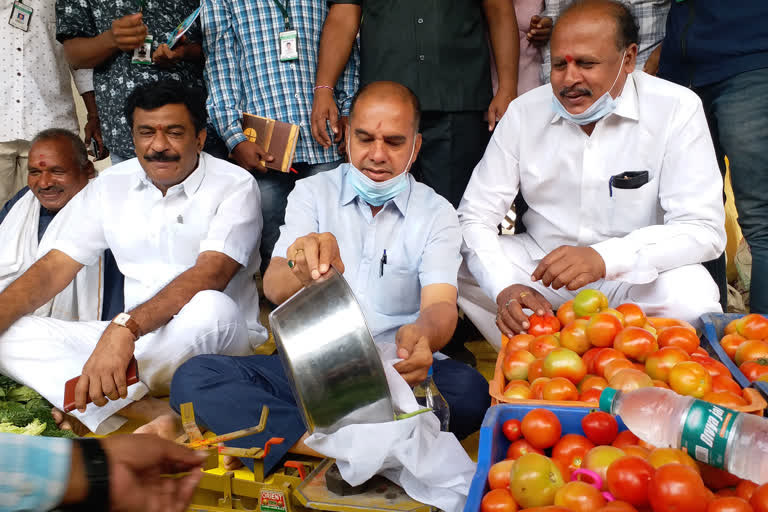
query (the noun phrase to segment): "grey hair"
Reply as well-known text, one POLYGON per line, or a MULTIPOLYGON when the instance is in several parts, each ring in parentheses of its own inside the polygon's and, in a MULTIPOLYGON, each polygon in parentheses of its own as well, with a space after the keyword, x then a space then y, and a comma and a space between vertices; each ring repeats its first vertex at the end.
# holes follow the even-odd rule
POLYGON ((86 147, 84 143, 78 136, 69 130, 58 128, 49 128, 38 133, 32 140, 31 145, 41 141, 64 139, 70 142, 72 149, 74 163, 78 166, 80 170, 85 172, 89 161, 86 147))

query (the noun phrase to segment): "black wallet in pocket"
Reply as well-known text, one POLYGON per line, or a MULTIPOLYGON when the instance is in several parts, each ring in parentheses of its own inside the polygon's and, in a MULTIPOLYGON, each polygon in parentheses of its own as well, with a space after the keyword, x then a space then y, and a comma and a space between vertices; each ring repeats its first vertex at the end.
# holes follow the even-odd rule
POLYGON ((626 171, 619 174, 612 176, 609 181, 609 195, 612 197, 613 188, 622 189, 637 189, 649 182, 649 171, 626 171))

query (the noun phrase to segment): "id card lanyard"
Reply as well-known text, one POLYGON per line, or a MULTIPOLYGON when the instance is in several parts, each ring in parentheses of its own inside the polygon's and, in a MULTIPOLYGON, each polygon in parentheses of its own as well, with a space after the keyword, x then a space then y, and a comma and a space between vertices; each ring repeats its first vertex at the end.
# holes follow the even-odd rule
POLYGON ((285 0, 285 5, 279 0, 273 0, 276 5, 280 10, 283 16, 284 26, 284 30, 279 35, 279 60, 283 62, 296 60, 298 59, 297 38, 297 32, 292 26, 290 12, 290 0, 285 0))
MULTIPOLYGON (((144 43, 140 46, 134 49, 131 62, 133 64, 148 65, 152 65, 152 56, 153 36, 148 33, 145 37, 144 43)), ((147 2, 146 0, 139 0, 139 12, 144 13, 147 2)))
POLYGON ((21 0, 14 1, 9 22, 10 25, 25 32, 29 31, 31 17, 33 13, 33 9, 31 6, 23 4, 21 0))

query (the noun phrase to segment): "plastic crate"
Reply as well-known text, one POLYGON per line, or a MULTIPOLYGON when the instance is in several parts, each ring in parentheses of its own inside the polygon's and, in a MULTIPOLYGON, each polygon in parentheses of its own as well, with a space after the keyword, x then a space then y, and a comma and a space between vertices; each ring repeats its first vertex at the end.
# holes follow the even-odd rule
MULTIPOLYGON (((581 407, 565 407, 541 405, 538 401, 533 401, 529 405, 515 404, 503 404, 491 407, 485 415, 480 431, 477 469, 472 481, 469 494, 465 505, 464 512, 479 512, 482 498, 489 489, 487 480, 487 476, 491 465, 506 458, 506 453, 510 443, 502 432, 502 426, 505 421, 512 419, 522 420, 525 415, 532 410, 542 408, 550 410, 556 414, 561 423, 563 434, 572 433, 584 435, 581 425, 582 418, 595 408, 581 407)), ((627 430, 621 419, 617 417, 620 431, 627 430)))
POLYGON ((762 382, 757 382, 751 383, 726 353, 720 345, 720 340, 723 336, 724 330, 728 323, 746 315, 733 313, 708 313, 701 316, 701 320, 704 327, 704 347, 707 352, 722 363, 727 367, 738 384, 744 388, 751 387, 757 389, 764 398, 768 398, 768 383, 762 382))

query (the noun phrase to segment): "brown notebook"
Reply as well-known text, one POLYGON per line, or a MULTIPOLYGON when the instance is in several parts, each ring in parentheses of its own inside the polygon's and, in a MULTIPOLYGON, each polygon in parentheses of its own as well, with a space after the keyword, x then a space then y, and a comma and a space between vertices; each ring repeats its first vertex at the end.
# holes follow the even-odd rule
POLYGON ((292 124, 246 113, 243 113, 242 125, 244 134, 249 141, 258 143, 274 157, 273 162, 260 162, 268 168, 286 173, 290 171, 294 156, 299 133, 299 125, 292 124))

